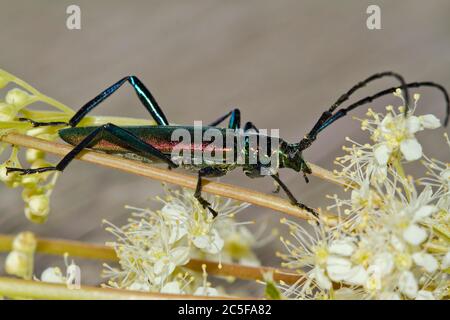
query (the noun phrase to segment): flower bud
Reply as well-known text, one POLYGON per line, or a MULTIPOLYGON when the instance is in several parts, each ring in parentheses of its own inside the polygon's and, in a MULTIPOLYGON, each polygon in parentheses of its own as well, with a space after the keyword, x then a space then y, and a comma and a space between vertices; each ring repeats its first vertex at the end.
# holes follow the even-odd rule
POLYGON ((49 207, 49 197, 46 195, 35 195, 30 197, 28 203, 25 208, 25 214, 30 221, 41 224, 47 220, 50 208, 49 207))
POLYGON ((37 186, 42 180, 43 182, 43 178, 41 175, 35 174, 31 174, 33 175, 25 175, 20 177, 21 179, 21 184, 26 188, 33 188, 37 186))
POLYGON ((9 187, 16 187, 16 185, 18 181, 19 175, 17 172, 13 172, 8 174, 6 172, 6 167, 9 166, 6 162, 5 164, 0 165, 0 181, 1 181, 7 185, 9 187))
POLYGON ((5 99, 6 103, 10 104, 18 108, 20 108, 24 106, 30 99, 30 95, 26 92, 18 88, 14 88, 7 92, 5 99))
POLYGON ((27 232, 22 232, 20 233, 14 238, 12 246, 13 250, 28 254, 34 254, 37 245, 37 241, 35 236, 32 232, 26 231, 27 232))
MULTIPOLYGON (((44 159, 38 159, 31 164, 31 168, 36 169, 34 168, 38 168, 52 166, 52 164, 51 164, 44 159)), ((41 175, 43 174, 38 174, 41 175)))
POLYGON ((33 163, 38 160, 43 159, 45 156, 45 152, 40 150, 29 148, 31 149, 27 149, 26 154, 26 159, 29 163, 33 163))
POLYGON ((0 75, 0 89, 4 88, 9 83, 9 79, 8 81, 4 76, 0 75))
POLYGON ((42 188, 31 188, 25 187, 22 193, 22 198, 25 202, 29 202, 31 197, 37 195, 42 195, 43 193, 42 188))
POLYGON ((0 121, 13 121, 17 114, 17 109, 15 106, 2 102, 0 104, 0 121))
POLYGON ((41 277, 41 281, 45 282, 54 283, 64 283, 65 281, 64 277, 59 267, 49 267, 42 272, 41 277))
POLYGON ((5 269, 6 273, 20 277, 26 279, 31 279, 33 272, 33 255, 31 255, 16 251, 11 251, 8 255, 5 262, 5 269))

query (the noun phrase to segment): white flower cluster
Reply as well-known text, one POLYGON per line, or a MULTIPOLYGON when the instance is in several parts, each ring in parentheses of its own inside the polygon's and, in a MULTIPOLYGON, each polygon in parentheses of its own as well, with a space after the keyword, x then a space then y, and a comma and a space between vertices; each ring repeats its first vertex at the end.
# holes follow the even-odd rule
MULTIPOLYGON (((446 299, 449 294, 450 252, 449 248, 450 234, 450 163, 434 160, 423 155, 422 147, 415 137, 415 133, 424 129, 435 129, 441 125, 434 115, 413 116, 414 109, 405 117, 402 106, 397 114, 392 106, 387 106, 387 115, 376 114, 371 110, 367 113, 372 119, 362 120, 362 129, 370 131, 373 144, 362 145, 352 141, 354 145, 344 148, 348 153, 336 161, 343 169, 336 173, 348 182, 351 195, 347 200, 334 195, 335 204, 328 208, 337 210, 338 220, 336 226, 311 225, 313 232, 295 223, 283 220, 289 227, 295 243, 282 239, 288 253, 279 255, 285 260, 284 266, 302 271, 303 280, 293 285, 281 285, 285 295, 291 298, 309 299, 446 299), (425 178, 415 180, 404 172, 403 163, 422 159, 429 176, 425 178)), ((416 103, 420 96, 414 95, 416 103)))
POLYGON ((153 292, 187 294, 217 295, 217 290, 206 281, 206 268, 202 277, 183 268, 192 258, 205 258, 209 260, 218 260, 219 268, 221 261, 237 261, 258 264, 258 261, 252 251, 252 246, 256 241, 249 231, 234 220, 234 215, 248 206, 229 199, 224 199, 217 196, 206 196, 212 207, 219 214, 215 219, 208 210, 203 208, 195 198, 192 191, 184 189, 180 190, 173 190, 166 188, 166 195, 164 199, 158 199, 164 204, 158 212, 147 209, 132 208, 134 213, 128 224, 119 228, 109 223, 107 230, 114 234, 117 240, 107 244, 114 248, 119 258, 120 268, 105 266, 104 275, 109 278, 108 285, 114 287, 153 292))

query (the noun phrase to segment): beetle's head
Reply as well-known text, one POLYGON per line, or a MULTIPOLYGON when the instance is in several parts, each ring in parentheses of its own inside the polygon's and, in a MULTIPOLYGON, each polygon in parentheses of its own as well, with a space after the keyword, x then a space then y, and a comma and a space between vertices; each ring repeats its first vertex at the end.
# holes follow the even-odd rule
POLYGON ((289 168, 294 170, 297 172, 303 172, 306 180, 306 174, 311 174, 312 172, 310 168, 307 164, 302 155, 302 151, 299 143, 286 143, 282 148, 282 167, 289 168))

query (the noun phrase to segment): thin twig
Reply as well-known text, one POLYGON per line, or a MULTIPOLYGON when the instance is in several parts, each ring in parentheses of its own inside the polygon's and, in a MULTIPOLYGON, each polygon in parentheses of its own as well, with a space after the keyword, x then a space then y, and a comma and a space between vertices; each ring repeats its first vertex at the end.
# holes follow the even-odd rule
MULTIPOLYGON (((296 283, 302 276, 292 271, 269 267, 258 267, 244 266, 236 264, 223 263, 220 265, 216 262, 199 259, 191 259, 185 267, 198 272, 202 272, 202 265, 206 265, 206 269, 209 274, 218 276, 233 277, 245 280, 263 280, 263 274, 271 272, 275 281, 282 281, 288 284, 296 283)), ((113 261, 117 262, 118 258, 113 248, 104 245, 57 239, 38 238, 36 251, 40 253, 61 256, 67 253, 72 257, 76 257, 89 259, 113 261)), ((4 235, 0 234, 0 252, 10 252, 14 237, 9 235, 4 235)))
POLYGON ((155 293, 147 293, 135 291, 107 288, 103 288, 88 286, 83 286, 78 289, 70 289, 62 284, 57 284, 28 280, 5 277, 0 277, 0 295, 10 297, 16 298, 60 300, 211 300, 240 299, 236 297, 228 297, 222 296, 218 297, 204 296, 182 295, 155 293))
MULTIPOLYGON (((111 155, 85 150, 77 158, 81 160, 145 177, 173 184, 192 189, 196 187, 197 178, 195 177, 165 169, 155 167, 141 162, 125 159, 111 155)), ((229 184, 214 182, 208 180, 204 180, 202 190, 206 192, 271 209, 299 218, 306 219, 312 219, 311 214, 293 205, 288 201, 276 196, 263 193, 229 184)), ((0 139, 4 142, 14 145, 41 150, 50 153, 63 156, 72 150, 71 146, 63 144, 52 142, 16 133, 4 134, 0 139)), ((325 180, 342 185, 346 183, 338 179, 330 172, 315 165, 310 164, 313 175, 325 180)), ((333 216, 322 211, 323 216, 333 220, 333 216)))

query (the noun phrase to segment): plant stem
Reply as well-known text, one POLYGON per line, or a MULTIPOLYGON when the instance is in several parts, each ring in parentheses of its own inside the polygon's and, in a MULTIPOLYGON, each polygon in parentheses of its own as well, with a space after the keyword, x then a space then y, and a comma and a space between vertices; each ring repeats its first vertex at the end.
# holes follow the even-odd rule
MULTIPOLYGON (((165 169, 159 168, 140 162, 125 159, 111 155, 86 150, 77 158, 81 160, 145 177, 173 184, 192 189, 196 188, 197 178, 195 177, 165 169)), ((228 184, 215 182, 204 180, 202 190, 206 192, 271 209, 299 218, 308 220, 313 218, 311 214, 293 205, 288 201, 279 197, 262 193, 228 184)), ((14 145, 41 150, 50 153, 63 156, 72 150, 71 146, 44 140, 16 133, 8 133, 0 138, 4 142, 14 145)), ((345 182, 337 178, 330 172, 317 166, 309 164, 312 169, 312 174, 318 177, 334 183, 345 185, 345 182)), ((333 221, 333 215, 322 211, 322 215, 327 220, 333 221)))
MULTIPOLYGON (((263 280, 263 273, 272 272, 275 281, 282 281, 288 284, 294 283, 300 279, 301 275, 292 271, 268 267, 253 267, 234 264, 223 263, 220 265, 216 262, 199 259, 191 259, 185 267, 198 272, 202 272, 202 264, 206 265, 207 272, 212 275, 228 277, 234 277, 245 280, 263 280)), ((63 256, 66 253, 73 257, 101 260, 114 261, 119 261, 113 248, 103 245, 58 239, 54 239, 38 238, 36 252, 46 254, 63 256)), ((14 237, 0 234, 0 252, 10 252, 14 237)))
POLYGON ((62 284, 57 284, 35 281, 18 279, 6 277, 0 277, 0 295, 16 298, 60 300, 150 300, 191 300, 208 299, 212 300, 235 299, 237 297, 213 297, 203 296, 181 295, 154 293, 147 293, 135 291, 107 288, 103 288, 88 286, 83 286, 79 289, 70 289, 62 284))

